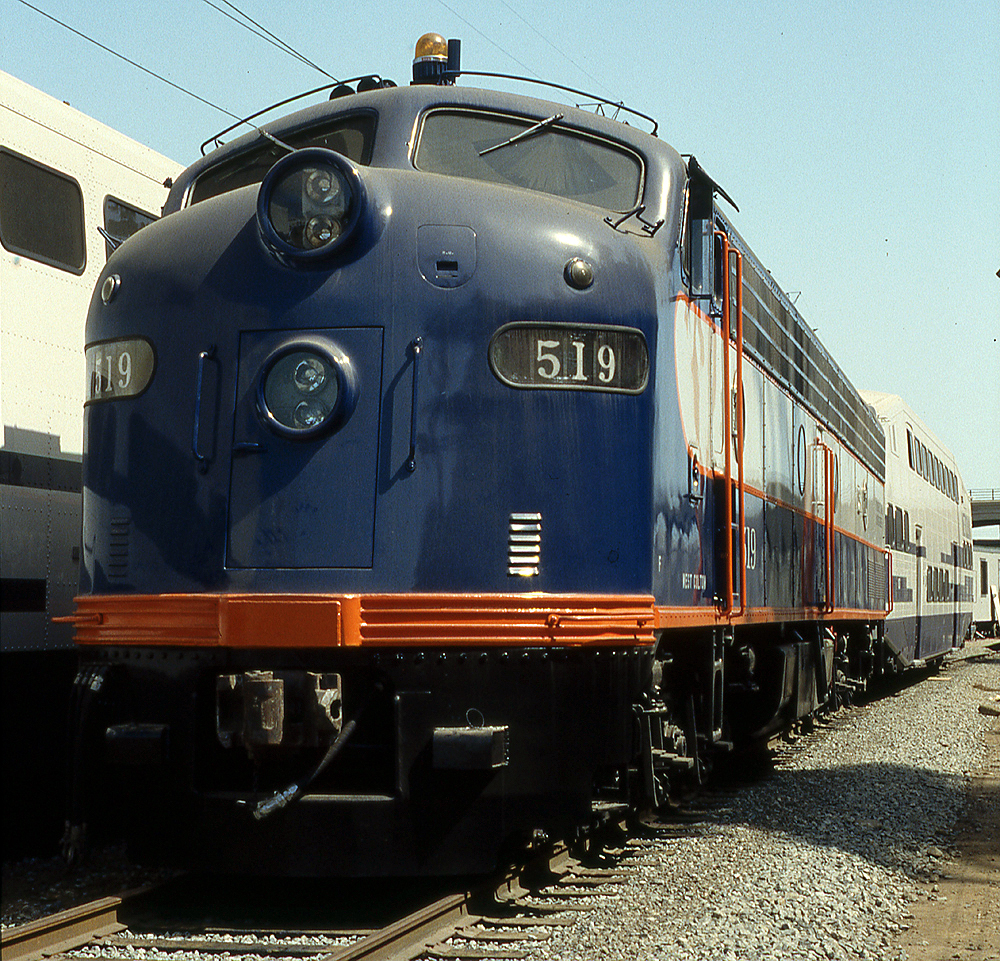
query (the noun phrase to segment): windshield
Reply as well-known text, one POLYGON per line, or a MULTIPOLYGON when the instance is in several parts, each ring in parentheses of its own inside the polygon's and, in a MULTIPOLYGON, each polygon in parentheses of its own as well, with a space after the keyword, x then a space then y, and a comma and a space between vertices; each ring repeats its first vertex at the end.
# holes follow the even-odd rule
POLYGON ((557 114, 539 121, 484 112, 441 110, 429 113, 424 119, 414 159, 415 166, 420 170, 540 191, 615 211, 630 211, 638 201, 642 175, 642 163, 638 156, 620 145, 557 125, 562 116, 557 114))
MULTIPOLYGON (((199 177, 192 190, 189 203, 195 203, 250 184, 259 183, 278 159, 288 154, 281 146, 262 138, 258 145, 215 167, 210 168, 199 177)), ((367 165, 371 158, 376 118, 368 113, 339 118, 335 121, 284 136, 282 141, 295 148, 317 146, 336 151, 356 163, 367 165)))

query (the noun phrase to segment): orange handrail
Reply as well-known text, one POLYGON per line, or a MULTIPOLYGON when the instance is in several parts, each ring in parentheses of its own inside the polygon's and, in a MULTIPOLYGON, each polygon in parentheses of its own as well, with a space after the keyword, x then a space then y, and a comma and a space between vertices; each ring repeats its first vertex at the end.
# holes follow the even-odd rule
POLYGON ((742 281, 742 256, 739 251, 730 247, 728 236, 722 231, 716 231, 715 236, 720 238, 723 264, 723 312, 722 319, 723 371, 725 386, 724 422, 725 442, 725 460, 724 465, 725 499, 724 514, 725 542, 724 553, 725 561, 723 614, 727 616, 742 616, 747 609, 745 490, 744 465, 743 352, 742 281), (733 606, 733 565, 734 553, 732 544, 733 490, 732 465, 732 407, 730 379, 730 334, 732 307, 731 290, 730 253, 736 254, 736 383, 737 453, 738 529, 740 576, 740 606, 738 610, 733 606))
POLYGON ((825 481, 827 490, 826 497, 826 549, 827 611, 831 614, 835 609, 836 605, 835 596, 835 573, 834 568, 835 526, 834 522, 835 506, 835 459, 833 450, 827 446, 825 453, 826 476, 825 481))
MULTIPOLYGON (((737 314, 736 371, 737 439, 739 505, 739 529, 738 533, 740 556, 741 586, 741 605, 739 615, 745 614, 748 603, 748 592, 747 579, 744 458, 744 435, 745 417, 743 383, 743 322, 742 299, 742 254, 735 249, 736 259, 736 305, 737 314)), ((727 242, 727 277, 729 272, 728 258, 729 250, 727 242)))

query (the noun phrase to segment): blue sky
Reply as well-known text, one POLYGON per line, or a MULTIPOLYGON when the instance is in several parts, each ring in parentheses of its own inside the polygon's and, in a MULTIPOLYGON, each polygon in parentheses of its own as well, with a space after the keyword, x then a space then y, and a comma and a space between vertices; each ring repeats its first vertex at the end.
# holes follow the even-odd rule
MULTIPOLYGON (((377 73, 407 83, 414 42, 427 30, 462 39, 465 68, 527 74, 610 96, 659 119, 661 137, 683 153, 692 153, 740 206, 735 225, 797 305, 856 386, 900 394, 954 454, 969 487, 1000 487, 1000 189, 1000 9, 995 0, 969 0, 958 7, 938 2, 759 2, 714 0, 668 3, 620 1, 613 8, 526 0, 443 0, 281 4, 240 0, 236 6, 335 77, 377 73)), ((203 0, 29 0, 33 5, 197 95, 240 116, 324 81, 323 75, 243 29, 203 0)), ((231 122, 228 117, 106 53, 15 0, 0 0, 0 68, 184 164, 197 158, 199 143, 231 122)))

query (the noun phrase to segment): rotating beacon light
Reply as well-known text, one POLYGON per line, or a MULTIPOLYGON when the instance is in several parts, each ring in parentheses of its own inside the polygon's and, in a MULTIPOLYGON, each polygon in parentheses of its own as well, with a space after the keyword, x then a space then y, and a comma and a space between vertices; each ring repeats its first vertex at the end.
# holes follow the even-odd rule
POLYGON ((413 84, 426 84, 453 85, 456 77, 460 74, 460 40, 452 39, 446 41, 439 34, 429 33, 422 36, 416 44, 413 66, 413 84))

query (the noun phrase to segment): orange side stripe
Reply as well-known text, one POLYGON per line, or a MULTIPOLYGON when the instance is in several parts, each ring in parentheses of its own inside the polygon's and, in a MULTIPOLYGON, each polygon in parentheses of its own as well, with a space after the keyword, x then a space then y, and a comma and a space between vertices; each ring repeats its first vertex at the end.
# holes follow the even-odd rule
POLYGON ((671 630, 709 627, 726 624, 737 626, 768 624, 772 623, 817 621, 828 622, 851 621, 872 621, 885 619, 885 610, 850 609, 838 608, 832 614, 817 607, 785 609, 765 607, 749 607, 742 616, 727 617, 719 608, 691 608, 657 607, 658 624, 663 629, 671 630))
POLYGON ((76 615, 69 619, 76 627, 75 641, 81 645, 215 646, 248 648, 359 646, 522 645, 564 645, 653 644, 659 620, 652 597, 568 595, 195 595, 79 596, 76 615))

